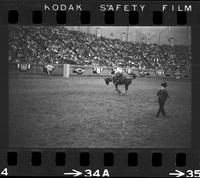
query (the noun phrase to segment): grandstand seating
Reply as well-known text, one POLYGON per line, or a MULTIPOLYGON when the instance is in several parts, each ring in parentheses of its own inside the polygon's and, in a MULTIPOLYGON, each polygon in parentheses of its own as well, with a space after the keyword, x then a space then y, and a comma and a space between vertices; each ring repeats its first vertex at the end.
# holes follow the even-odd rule
POLYGON ((102 37, 97 37, 94 35, 78 31, 71 31, 62 26, 63 27, 44 27, 30 26, 26 27, 16 26, 14 27, 9 27, 9 62, 46 63, 44 64, 51 63, 60 64, 67 63, 79 65, 89 65, 106 66, 110 67, 114 66, 131 67, 141 69, 155 69, 158 67, 164 68, 165 70, 174 71, 176 70, 190 72, 191 70, 191 49, 187 46, 176 46, 172 47, 168 45, 149 44, 141 43, 126 42, 116 39, 110 39, 102 37))

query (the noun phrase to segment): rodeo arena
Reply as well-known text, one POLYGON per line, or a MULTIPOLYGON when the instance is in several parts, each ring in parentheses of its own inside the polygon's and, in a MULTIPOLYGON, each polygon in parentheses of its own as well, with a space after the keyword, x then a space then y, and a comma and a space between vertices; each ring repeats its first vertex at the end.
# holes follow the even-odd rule
POLYGON ((191 90, 191 31, 189 27, 123 27, 89 26, 81 27, 61 26, 57 27, 41 26, 10 26, 8 36, 9 44, 8 48, 9 78, 9 143, 11 147, 20 148, 144 148, 190 148, 191 136, 192 95, 191 90), (160 100, 160 94, 164 89, 166 97, 162 103, 160 100))

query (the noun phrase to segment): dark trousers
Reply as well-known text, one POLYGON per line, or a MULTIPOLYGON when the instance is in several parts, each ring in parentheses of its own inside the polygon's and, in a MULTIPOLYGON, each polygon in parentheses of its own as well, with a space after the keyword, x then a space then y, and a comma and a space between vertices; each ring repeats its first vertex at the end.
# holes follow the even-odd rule
POLYGON ((165 114, 164 106, 165 102, 165 101, 160 100, 158 101, 159 105, 159 109, 156 115, 157 115, 158 117, 161 112, 164 116, 165 114))

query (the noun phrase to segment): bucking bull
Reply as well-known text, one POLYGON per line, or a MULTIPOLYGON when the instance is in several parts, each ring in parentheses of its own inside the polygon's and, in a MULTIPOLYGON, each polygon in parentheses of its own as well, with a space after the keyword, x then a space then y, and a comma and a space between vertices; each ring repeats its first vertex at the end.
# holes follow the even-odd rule
POLYGON ((107 86, 108 85, 109 85, 110 82, 114 82, 112 83, 114 84, 116 89, 119 94, 125 95, 128 90, 129 85, 133 82, 131 81, 136 78, 136 77, 135 73, 132 72, 129 74, 124 75, 124 73, 123 75, 124 71, 122 72, 116 72, 113 77, 109 77, 104 79, 107 86), (125 86, 125 90, 122 92, 118 89, 118 85, 123 85, 125 86))

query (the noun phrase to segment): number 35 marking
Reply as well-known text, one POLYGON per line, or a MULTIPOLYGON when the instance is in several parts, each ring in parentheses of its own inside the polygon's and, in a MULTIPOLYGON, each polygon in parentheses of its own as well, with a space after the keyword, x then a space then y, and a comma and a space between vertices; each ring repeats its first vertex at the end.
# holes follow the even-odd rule
POLYGON ((200 177, 200 170, 187 170, 187 174, 186 177, 200 177))

